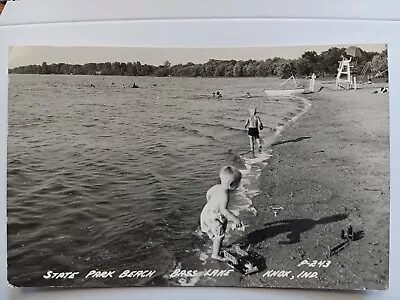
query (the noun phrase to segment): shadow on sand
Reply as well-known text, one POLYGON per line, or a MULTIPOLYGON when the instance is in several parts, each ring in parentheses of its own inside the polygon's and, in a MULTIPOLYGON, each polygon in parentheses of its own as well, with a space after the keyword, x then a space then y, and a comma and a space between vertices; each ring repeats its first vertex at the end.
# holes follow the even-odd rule
POLYGON ((301 234, 312 229, 317 225, 322 225, 336 222, 344 220, 349 216, 346 214, 338 214, 322 218, 318 220, 308 219, 290 219, 279 221, 269 223, 265 224, 265 228, 254 231, 250 233, 245 237, 235 242, 241 245, 241 247, 246 247, 251 245, 255 245, 269 238, 277 236, 281 234, 287 234, 287 240, 278 242, 278 244, 294 244, 300 242, 300 238, 301 234))
POLYGON ((280 141, 278 142, 272 143, 271 146, 281 145, 281 144, 297 142, 307 139, 309 139, 312 137, 308 136, 305 136, 297 138, 296 139, 280 141))

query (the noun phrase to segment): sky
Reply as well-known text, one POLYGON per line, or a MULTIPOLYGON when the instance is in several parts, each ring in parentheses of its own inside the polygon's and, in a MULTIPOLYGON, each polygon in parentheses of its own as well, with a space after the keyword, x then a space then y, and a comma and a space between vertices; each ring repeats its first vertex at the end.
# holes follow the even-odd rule
POLYGON ((10 47, 9 56, 9 68, 33 64, 42 64, 42 62, 53 63, 59 63, 82 64, 93 62, 112 62, 116 61, 123 62, 134 62, 139 61, 143 64, 159 65, 164 63, 167 60, 174 64, 191 62, 196 63, 203 63, 211 59, 232 60, 249 60, 247 59, 263 60, 274 57, 293 58, 298 58, 306 51, 315 51, 319 53, 333 47, 340 47, 357 46, 366 51, 373 51, 380 52, 387 47, 383 44, 377 45, 345 45, 311 46, 271 47, 237 48, 142 48, 134 47, 130 48, 104 47, 62 47, 40 46, 22 46, 10 47))

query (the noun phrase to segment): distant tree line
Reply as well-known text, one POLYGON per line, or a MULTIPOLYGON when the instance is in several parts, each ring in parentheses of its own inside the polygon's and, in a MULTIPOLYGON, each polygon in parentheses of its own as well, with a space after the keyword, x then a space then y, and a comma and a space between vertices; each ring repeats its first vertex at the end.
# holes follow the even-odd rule
MULTIPOLYGON (((164 77, 168 76, 181 77, 258 77, 277 76, 283 78, 287 78, 292 75, 299 76, 308 76, 314 73, 319 76, 328 76, 337 74, 338 62, 345 53, 345 48, 333 47, 319 54, 314 51, 307 51, 296 59, 288 59, 277 57, 264 60, 219 60, 211 59, 207 62, 202 64, 197 64, 190 62, 183 64, 172 65, 167 60, 163 65, 156 66, 145 64, 138 62, 130 62, 126 63, 122 62, 88 63, 83 65, 62 63, 54 64, 48 64, 44 62, 40 65, 31 65, 18 67, 9 70, 9 73, 24 74, 55 74, 78 75, 109 75, 132 76, 149 76, 164 77)), ((365 66, 368 65, 370 73, 387 72, 387 49, 380 53, 374 52, 363 52, 362 57, 357 57, 352 59, 353 73, 360 74, 365 66)))

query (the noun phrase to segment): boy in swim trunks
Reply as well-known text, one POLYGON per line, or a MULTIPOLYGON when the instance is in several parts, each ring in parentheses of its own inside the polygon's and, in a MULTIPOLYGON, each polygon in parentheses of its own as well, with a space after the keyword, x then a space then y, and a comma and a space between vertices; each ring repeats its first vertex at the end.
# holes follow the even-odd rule
POLYGON ((259 134, 259 130, 263 130, 263 125, 260 118, 256 115, 257 112, 255 108, 251 108, 250 110, 249 108, 250 116, 247 120, 245 126, 245 130, 248 126, 248 134, 250 142, 251 151, 254 153, 254 146, 255 140, 257 141, 260 152, 261 150, 261 143, 259 134))
POLYGON ((207 203, 203 209, 200 217, 201 231, 207 233, 213 243, 213 248, 211 257, 218 260, 223 260, 225 259, 219 255, 220 250, 227 226, 227 220, 232 221, 237 229, 243 226, 242 222, 233 214, 227 208, 229 201, 229 194, 238 187, 242 176, 241 172, 234 167, 230 166, 226 166, 221 169, 219 174, 221 183, 213 186, 207 192, 206 199, 207 197, 207 203))

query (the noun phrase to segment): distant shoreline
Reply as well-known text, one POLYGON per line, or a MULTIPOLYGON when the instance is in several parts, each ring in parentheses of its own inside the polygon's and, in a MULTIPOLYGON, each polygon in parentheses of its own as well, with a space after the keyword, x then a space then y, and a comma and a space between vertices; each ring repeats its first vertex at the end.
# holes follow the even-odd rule
MULTIPOLYGON (((314 74, 318 77, 335 76, 337 72, 338 64, 344 57, 348 56, 346 48, 341 48, 333 47, 319 54, 314 51, 306 51, 299 57, 295 59, 290 59, 278 57, 255 60, 253 59, 241 60, 229 59, 231 60, 210 59, 206 62, 202 63, 187 62, 173 65, 167 59, 163 64, 159 65, 143 64, 139 61, 133 62, 122 62, 118 61, 110 62, 90 62, 83 64, 61 63, 53 63, 49 64, 44 60, 40 65, 36 64, 26 65, 8 69, 9 73, 17 74, 54 74, 77 75, 108 75, 131 76, 179 77, 205 77, 209 78, 228 77, 234 77, 238 78, 247 77, 265 77, 274 76, 286 79, 292 76, 299 78, 303 78, 314 74)), ((381 53, 375 52, 367 52, 360 49, 362 55, 353 59, 351 68, 353 73, 374 76, 374 74, 387 75, 387 50, 383 50, 381 53)))
MULTIPOLYGON (((81 76, 104 77, 117 77, 148 78, 171 78, 194 79, 250 79, 248 80, 255 79, 266 79, 271 78, 281 80, 285 80, 288 78, 282 78, 278 76, 265 76, 244 77, 246 76, 240 77, 205 77, 175 76, 168 76, 166 77, 150 75, 99 75, 77 74, 42 74, 20 73, 8 73, 8 75, 26 75, 49 76, 81 76)), ((321 83, 325 84, 333 82, 337 79, 335 75, 328 75, 324 76, 318 77, 318 79, 321 83)), ((383 82, 388 80, 388 76, 384 76, 372 79, 375 82, 383 82)), ((302 77, 296 77, 296 79, 303 80, 310 80, 304 76, 302 77)), ((368 79, 361 77, 364 79, 360 82, 368 80, 368 79)))
MULTIPOLYGON (((48 74, 26 73, 10 73, 9 71, 8 75, 27 75, 50 76, 82 76, 105 77, 124 77, 147 78, 180 78, 197 79, 195 78, 202 79, 233 79, 237 78, 244 79, 254 79, 271 78, 284 80, 289 78, 282 78, 278 76, 274 75, 266 76, 254 76, 250 77, 246 76, 237 77, 221 76, 215 77, 211 76, 207 77, 197 76, 199 77, 185 76, 166 76, 144 75, 106 75, 84 74, 48 74)), ((323 77, 319 77, 320 80, 327 81, 335 80, 335 75, 328 75, 323 77)), ((295 79, 309 79, 305 76, 300 76, 295 79)), ((380 78, 386 78, 385 76, 380 78)))

